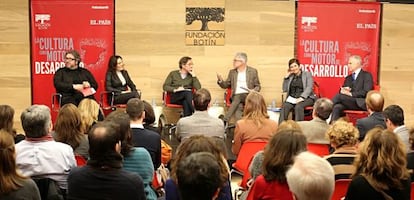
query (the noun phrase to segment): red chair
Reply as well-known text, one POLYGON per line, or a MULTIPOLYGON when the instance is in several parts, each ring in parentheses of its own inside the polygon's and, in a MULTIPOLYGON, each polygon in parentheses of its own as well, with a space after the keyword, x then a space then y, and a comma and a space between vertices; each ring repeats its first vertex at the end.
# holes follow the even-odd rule
POLYGON ((227 88, 224 94, 224 104, 226 107, 230 107, 231 104, 232 90, 231 88, 227 88))
MULTIPOLYGON (((304 119, 305 121, 309 121, 313 119, 312 113, 313 111, 313 106, 308 106, 304 108, 305 113, 311 113, 307 115, 305 115, 304 119)), ((318 82, 314 81, 313 86, 313 91, 316 97, 319 98, 321 97, 320 91, 320 87, 318 82)))
MULTIPOLYGON (((356 121, 359 119, 363 118, 368 117, 369 113, 368 111, 358 110, 344 110, 344 112, 347 119, 348 117, 349 122, 350 122, 354 125, 356 125, 356 121)), ((380 86, 375 84, 373 90, 378 91, 380 91, 380 86)))
POLYGON ((412 182, 411 185, 411 200, 414 200, 414 182, 412 182))
POLYGON ((53 95, 52 93, 51 105, 52 111, 58 112, 61 106, 62 94, 58 93, 54 93, 53 95))
MULTIPOLYGON (((111 112, 119 108, 124 109, 126 108, 126 104, 114 104, 114 98, 115 94, 114 92, 106 91, 102 91, 100 94, 100 98, 99 102, 100 106, 104 112, 105 114, 105 116, 111 112)), ((140 90, 137 90, 137 91, 140 97, 142 95, 140 90)), ((103 80, 101 80, 101 85, 104 86, 105 86, 105 84, 103 80)))
POLYGON ((339 179, 335 181, 335 186, 333 194, 331 200, 340 200, 344 197, 345 197, 347 191, 350 183, 351 181, 351 179, 339 179))
POLYGON ((78 154, 75 154, 75 156, 76 162, 78 167, 83 166, 85 166, 87 162, 85 158, 82 156, 78 154))
POLYGON ((327 144, 322 144, 308 143, 307 145, 307 149, 308 151, 313 153, 322 157, 328 155, 329 155, 329 145, 327 144))

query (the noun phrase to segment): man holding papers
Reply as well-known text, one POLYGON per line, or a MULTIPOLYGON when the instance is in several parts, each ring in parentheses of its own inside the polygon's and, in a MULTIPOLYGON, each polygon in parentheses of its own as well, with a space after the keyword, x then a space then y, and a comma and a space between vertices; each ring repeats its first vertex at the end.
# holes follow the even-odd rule
POLYGON ((252 90, 259 92, 261 88, 257 70, 247 65, 247 57, 246 53, 238 52, 235 56, 233 62, 233 68, 229 72, 226 80, 224 80, 220 74, 217 74, 218 84, 222 89, 228 88, 232 88, 232 102, 225 115, 223 119, 227 125, 227 123, 235 112, 235 117, 236 121, 242 118, 243 106, 246 98, 249 91, 252 90))

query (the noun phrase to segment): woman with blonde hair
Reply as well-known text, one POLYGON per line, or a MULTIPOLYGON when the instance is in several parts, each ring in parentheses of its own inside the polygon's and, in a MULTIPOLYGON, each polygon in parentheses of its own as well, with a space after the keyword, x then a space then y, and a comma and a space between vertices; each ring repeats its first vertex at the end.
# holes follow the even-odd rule
POLYGON ((55 127, 55 131, 52 135, 55 140, 59 142, 65 143, 71 146, 76 154, 83 156, 87 160, 89 156, 88 152, 89 150, 89 145, 87 135, 83 134, 81 126, 81 116, 79 111, 77 107, 73 104, 64 104, 59 111, 54 127, 55 127))
POLYGON ((364 199, 373 199, 377 200, 381 199, 390 200, 410 200, 410 188, 411 184, 408 170, 406 167, 406 152, 405 147, 400 138, 393 132, 379 128, 374 128, 368 132, 364 140, 359 146, 359 151, 354 163, 356 169, 352 176, 352 180, 349 186, 345 199, 349 200, 364 199))
POLYGON ((82 125, 82 131, 84 134, 88 134, 92 126, 98 121, 99 111, 100 108, 99 105, 96 101, 91 99, 85 98, 79 103, 78 108, 80 112, 82 125))
POLYGON ((0 130, 0 199, 5 200, 24 199, 39 200, 41 199, 39 191, 34 181, 29 178, 23 176, 17 172, 17 167, 15 159, 15 149, 14 140, 12 136, 5 130, 0 130))
POLYGON ((276 122, 270 119, 267 113, 267 109, 265 101, 263 97, 259 92, 251 91, 246 98, 243 116, 241 120, 237 121, 234 133, 234 142, 232 146, 232 152, 236 155, 238 154, 243 143, 250 141, 268 141, 271 136, 276 132, 278 126, 276 122))

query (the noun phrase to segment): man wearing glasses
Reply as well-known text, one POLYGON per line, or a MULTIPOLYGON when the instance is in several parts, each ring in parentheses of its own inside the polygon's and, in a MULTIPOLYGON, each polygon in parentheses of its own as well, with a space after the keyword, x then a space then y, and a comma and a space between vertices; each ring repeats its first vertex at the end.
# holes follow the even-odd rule
POLYGON ((95 79, 91 73, 86 69, 79 66, 81 60, 80 55, 76 50, 71 50, 66 52, 65 57, 65 67, 58 69, 54 76, 54 86, 57 93, 62 93, 62 99, 61 104, 63 105, 69 103, 71 103, 77 106, 83 98, 89 98, 94 99, 93 95, 97 91, 98 85, 95 79))
POLYGON ((261 88, 257 70, 247 65, 247 57, 246 53, 240 52, 235 55, 233 62, 233 68, 229 72, 226 80, 224 80, 220 74, 217 74, 218 84, 222 89, 231 88, 232 90, 232 102, 225 115, 223 119, 226 125, 234 113, 236 121, 242 117, 244 103, 246 98, 249 91, 252 90, 259 92, 261 88))

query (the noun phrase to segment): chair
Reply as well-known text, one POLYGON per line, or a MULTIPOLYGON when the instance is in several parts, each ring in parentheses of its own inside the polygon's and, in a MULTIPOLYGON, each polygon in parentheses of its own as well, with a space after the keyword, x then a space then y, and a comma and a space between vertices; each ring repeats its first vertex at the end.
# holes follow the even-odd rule
POLYGON ((52 96, 51 103, 52 101, 51 105, 52 111, 57 112, 58 112, 61 107, 62 99, 62 94, 58 93, 53 93, 52 96))
POLYGON ((411 200, 414 200, 414 182, 411 182, 411 194, 410 197, 411 195, 411 200))
POLYGON ((42 200, 61 200, 66 199, 66 191, 60 189, 55 181, 49 178, 42 178, 32 177, 33 180, 36 184, 39 190, 40 194, 42 200))
MULTIPOLYGON (((159 122, 158 123, 160 130, 167 129, 168 129, 168 135, 171 136, 174 129, 175 131, 176 127, 176 124, 181 116, 183 109, 182 105, 178 104, 175 104, 171 103, 171 92, 163 91, 163 93, 162 98, 164 107, 162 113, 159 118, 159 122)), ((194 93, 194 88, 193 91, 194 93)), ((162 133, 164 132, 163 130, 162 133)))
POLYGON ((351 181, 351 179, 339 179, 335 181, 335 186, 333 194, 331 200, 340 200, 345 196, 348 189, 348 187, 351 181))
MULTIPOLYGON (((308 106, 304 108, 305 115, 304 119, 305 121, 309 121, 313 119, 312 113, 313 111, 313 106, 308 106)), ((320 87, 318 82, 314 81, 313 86, 313 91, 316 97, 319 98, 321 97, 320 91, 320 87)))
MULTIPOLYGON (((349 122, 350 122, 354 125, 356 125, 356 122, 358 119, 368 117, 369 113, 368 111, 358 110, 344 110, 344 112, 347 119, 348 117, 349 122)), ((380 91, 380 86, 375 84, 373 90, 378 91, 380 91)))
POLYGON ((329 145, 327 144, 322 144, 308 143, 307 145, 307 149, 308 151, 313 153, 322 157, 328 155, 329 155, 329 145))
POLYGON ((82 156, 78 154, 75 154, 75 159, 78 167, 85 166, 87 162, 85 158, 82 156))
MULTIPOLYGON (((125 109, 126 108, 126 104, 114 104, 114 99, 115 93, 113 92, 107 91, 103 91, 100 93, 100 97, 99 102, 100 106, 106 115, 115 110, 119 108, 125 109)), ((137 91, 140 97, 142 94, 143 93, 139 90, 138 90, 137 91)), ((104 86, 105 86, 105 84, 103 80, 101 80, 101 85, 104 86)))
POLYGON ((231 104, 232 90, 231 88, 227 88, 225 92, 224 93, 224 104, 226 107, 230 107, 231 104))

